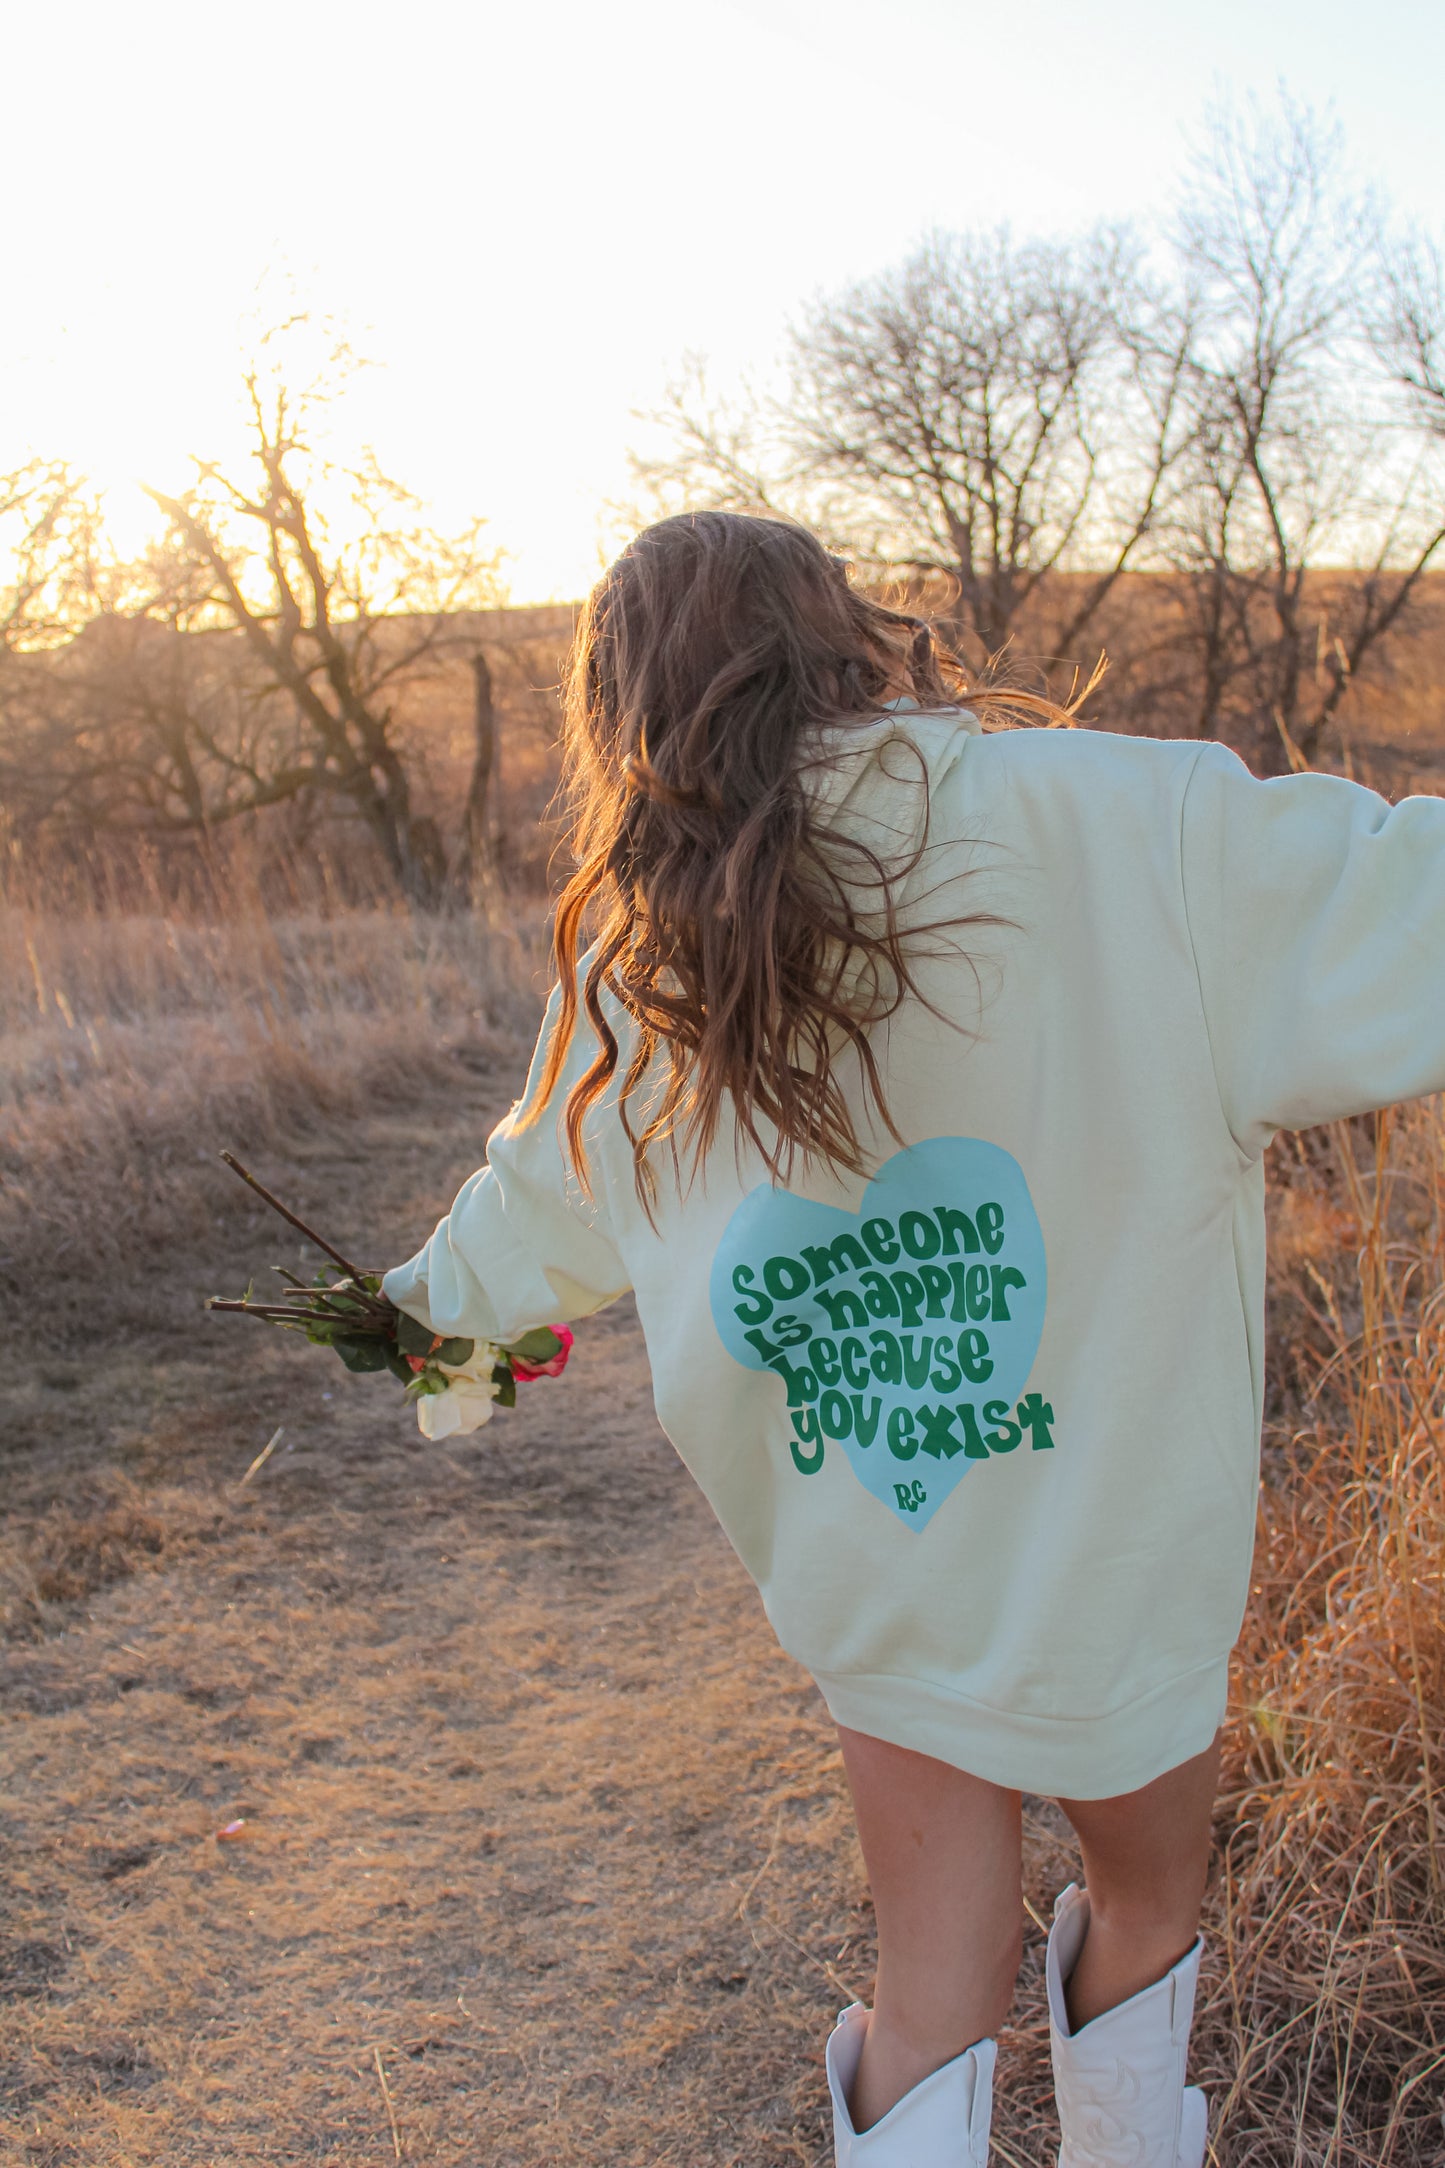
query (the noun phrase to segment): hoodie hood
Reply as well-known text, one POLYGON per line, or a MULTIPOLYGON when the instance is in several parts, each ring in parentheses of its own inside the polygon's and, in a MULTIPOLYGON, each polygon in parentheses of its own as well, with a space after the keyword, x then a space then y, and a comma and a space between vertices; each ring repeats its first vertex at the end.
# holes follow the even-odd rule
POLYGON ((969 738, 982 734, 982 724, 975 712, 963 707, 923 711, 913 700, 897 700, 868 722, 836 724, 821 732, 809 747, 810 764, 802 776, 804 791, 824 824, 869 845, 884 857, 917 847, 930 798, 963 756, 969 738))

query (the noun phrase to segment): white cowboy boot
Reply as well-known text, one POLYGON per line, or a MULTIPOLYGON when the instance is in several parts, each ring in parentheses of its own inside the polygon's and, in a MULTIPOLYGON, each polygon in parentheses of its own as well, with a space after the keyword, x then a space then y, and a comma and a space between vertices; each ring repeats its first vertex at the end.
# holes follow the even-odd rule
POLYGON ((1202 2168, 1206 2149, 1207 2105, 1204 2093, 1183 2083, 1203 1937, 1162 1979, 1071 2033, 1063 1990, 1082 1949, 1089 1922, 1088 1893, 1072 1883, 1056 1899, 1047 1952, 1046 1974, 1056 2098, 1063 2139, 1057 2168, 1202 2168))
POLYGON ((859 2135, 854 2129, 847 2102, 858 2067, 870 2012, 860 2003, 842 2010, 827 2043, 826 2062, 833 2112, 836 2168, 986 2168, 996 2047, 994 2040, 984 2038, 919 2083, 878 2122, 859 2135))

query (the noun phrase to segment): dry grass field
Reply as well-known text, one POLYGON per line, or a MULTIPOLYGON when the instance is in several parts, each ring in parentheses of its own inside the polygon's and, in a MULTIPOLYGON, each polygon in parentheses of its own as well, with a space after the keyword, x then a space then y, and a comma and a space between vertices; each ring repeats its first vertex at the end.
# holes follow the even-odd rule
MULTIPOLYGON (((20 890, 0 910, 0 1266, 12 1349, 0 1384, 1 1610, 0 2161, 30 2168, 247 2168, 254 2163, 530 2168, 558 2160, 678 2168, 819 2167, 829 2157, 821 2045, 836 2008, 871 1983, 870 1913, 834 1743, 812 1683, 777 1651, 740 1569, 657 1427, 630 1303, 583 1326, 572 1367, 471 1443, 425 1448, 384 1386, 200 1303, 292 1253, 214 1156, 233 1144, 341 1239, 394 1260, 428 1228, 518 1089, 540 1006, 540 911, 495 924, 264 896, 238 856, 223 914, 139 901, 128 912, 58 911, 20 890)), ((1254 1599, 1235 1674, 1194 2067, 1213 2097, 1214 2168, 1427 2168, 1445 2158, 1445 1615, 1445 1110, 1433 1103, 1276 1145, 1272 1155, 1271 1395, 1254 1599)), ((1041 1925, 1072 1860, 1053 1809, 1030 1809, 1027 1961, 1003 2051, 995 2157, 1006 2168, 1052 2168, 1041 1925)))

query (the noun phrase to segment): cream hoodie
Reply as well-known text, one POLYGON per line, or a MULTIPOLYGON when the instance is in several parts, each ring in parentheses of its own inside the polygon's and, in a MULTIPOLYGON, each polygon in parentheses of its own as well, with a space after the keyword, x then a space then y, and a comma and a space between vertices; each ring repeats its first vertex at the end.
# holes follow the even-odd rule
MULTIPOLYGON (((990 913, 995 923, 960 926, 919 971, 945 1022, 911 998, 875 1042, 905 1150, 858 1119, 876 1171, 868 1183, 821 1171, 773 1189, 755 1153, 721 1141, 680 1200, 660 1159, 658 1230, 647 1225, 611 1092, 589 1119, 595 1205, 566 1167, 551 1110, 519 1134, 512 1111, 430 1242, 383 1283, 394 1301, 438 1331, 505 1339, 544 1322, 579 1319, 634 1289, 662 1423, 754 1579, 781 1643, 812 1673, 837 1720, 1015 1788, 1092 1798, 1130 1791, 1206 1747, 1220 1721, 1251 1568, 1263 1389, 1264 1149, 1273 1134, 1445 1087, 1445 801, 1387 802, 1349 781, 1309 774, 1260 783, 1225 747, 1073 731, 979 732, 968 713, 889 715, 843 734, 816 788, 832 819, 887 851, 917 836, 926 805, 929 848, 899 897, 914 918, 990 913)), ((585 1025, 574 1042, 556 1106, 595 1051, 585 1025)))

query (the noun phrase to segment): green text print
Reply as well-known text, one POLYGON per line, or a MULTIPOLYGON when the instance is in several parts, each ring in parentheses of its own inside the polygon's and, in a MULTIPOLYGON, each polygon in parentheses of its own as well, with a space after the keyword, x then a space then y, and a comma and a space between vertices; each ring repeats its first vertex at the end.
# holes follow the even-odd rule
POLYGON ((1042 1232, 1022 1171, 1009 1153, 980 1139, 942 1137, 908 1147, 880 1168, 855 1214, 764 1185, 751 1192, 732 1216, 714 1260, 709 1294, 720 1337, 738 1363, 777 1377, 794 1467, 805 1476, 821 1470, 829 1445, 841 1448, 861 1483, 907 1526, 921 1531, 970 1468, 997 1455, 1054 1448, 1054 1409, 1041 1391, 1025 1391, 1044 1327, 1046 1271, 1042 1232))

